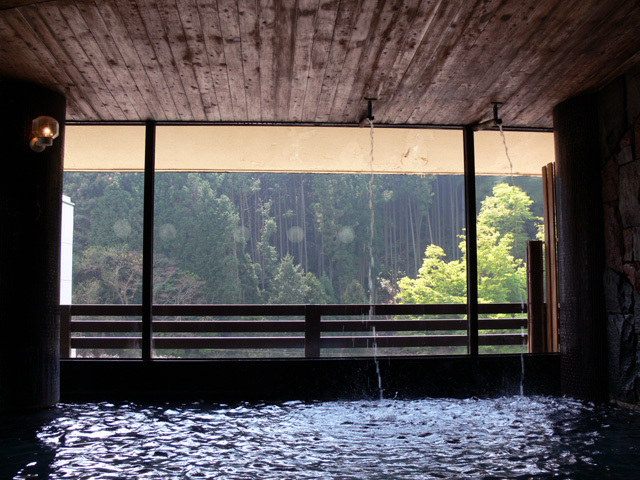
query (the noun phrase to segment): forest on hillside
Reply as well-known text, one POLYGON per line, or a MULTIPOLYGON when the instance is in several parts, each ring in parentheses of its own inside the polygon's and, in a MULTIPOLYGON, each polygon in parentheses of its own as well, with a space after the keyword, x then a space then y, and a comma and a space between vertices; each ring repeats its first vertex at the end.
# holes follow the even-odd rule
MULTIPOLYGON (((202 303, 225 304, 250 303, 354 303, 412 301, 407 292, 411 282, 440 271, 459 277, 464 258, 464 181, 462 176, 299 174, 255 173, 171 173, 155 173, 154 298, 155 303, 202 303), (369 269, 374 289, 369 289, 369 269)), ((73 303, 141 303, 143 174, 127 172, 65 172, 64 192, 75 205, 73 303)), ((542 214, 541 183, 540 178, 516 177, 516 187, 495 192, 498 186, 512 183, 506 177, 478 177, 479 248, 506 260, 503 270, 489 272, 487 278, 521 270, 525 240, 537 237, 542 214)), ((451 291, 442 301, 455 301, 459 293, 450 278, 434 289, 451 291)), ((518 301, 517 288, 502 288, 501 301, 518 301)), ((490 268, 500 262, 487 258, 490 268)), ((434 301, 423 295, 421 301, 434 301)))

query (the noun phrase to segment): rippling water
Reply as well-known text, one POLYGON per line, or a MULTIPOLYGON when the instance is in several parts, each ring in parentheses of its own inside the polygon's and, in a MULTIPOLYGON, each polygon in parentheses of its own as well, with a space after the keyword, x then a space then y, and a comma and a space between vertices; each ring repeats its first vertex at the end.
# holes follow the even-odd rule
POLYGON ((493 399, 435 399, 226 405, 199 403, 145 405, 97 403, 63 405, 29 421, 26 417, 5 422, 0 442, 8 467, 15 470, 6 478, 95 479, 345 479, 510 478, 640 478, 640 414, 621 409, 595 406, 566 399, 516 396, 493 399))

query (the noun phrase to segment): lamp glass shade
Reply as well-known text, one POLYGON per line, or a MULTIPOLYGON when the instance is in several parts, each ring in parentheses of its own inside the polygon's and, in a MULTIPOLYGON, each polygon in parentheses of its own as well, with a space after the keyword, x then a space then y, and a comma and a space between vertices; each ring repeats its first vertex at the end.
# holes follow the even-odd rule
POLYGON ((59 131, 59 125, 57 120, 49 116, 39 116, 32 121, 32 135, 37 138, 43 143, 48 143, 52 140, 58 137, 59 131), (48 142, 43 139, 50 139, 48 142))

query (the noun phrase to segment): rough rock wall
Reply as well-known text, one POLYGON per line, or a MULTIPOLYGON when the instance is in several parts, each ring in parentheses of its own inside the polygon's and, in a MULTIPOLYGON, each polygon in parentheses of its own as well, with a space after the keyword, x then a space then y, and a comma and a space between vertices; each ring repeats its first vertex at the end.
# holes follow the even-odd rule
POLYGON ((604 216, 606 265, 604 277, 604 284, 607 315, 610 397, 619 402, 640 405, 640 65, 618 78, 599 93, 598 106, 601 137, 602 167, 602 189, 604 216))

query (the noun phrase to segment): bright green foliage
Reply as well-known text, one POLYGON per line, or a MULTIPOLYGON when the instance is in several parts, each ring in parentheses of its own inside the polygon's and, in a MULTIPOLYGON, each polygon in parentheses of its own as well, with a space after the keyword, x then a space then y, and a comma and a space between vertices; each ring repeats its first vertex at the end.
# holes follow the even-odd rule
MULTIPOLYGON (((515 260, 510 253, 513 241, 510 233, 501 238, 496 230, 485 225, 478 225, 478 294, 480 303, 516 302, 526 298, 526 282, 525 269, 521 260, 515 260)), ((459 245, 464 254, 462 259, 446 262, 444 252, 439 246, 431 245, 427 247, 423 264, 416 279, 405 277, 399 281, 400 291, 396 297, 402 303, 466 303, 466 243, 464 239, 459 245)))
POLYGON ((509 234, 513 235, 512 253, 517 258, 524 258, 526 250, 526 244, 527 240, 535 238, 538 230, 538 224, 542 219, 534 216, 531 210, 532 200, 521 188, 503 183, 493 186, 493 195, 487 196, 483 202, 478 218, 478 224, 494 228, 502 236, 509 234))
MULTIPOLYGON (((531 201, 527 194, 518 188, 502 183, 493 188, 494 195, 486 198, 482 203, 477 228, 478 278, 478 295, 480 303, 522 302, 526 297, 526 270, 521 258, 514 258, 514 230, 518 224, 518 235, 524 245, 529 237, 523 230, 526 223, 535 220, 530 210, 531 201), (519 222, 514 219, 514 211, 518 212, 519 222)), ((400 291, 396 297, 401 303, 466 303, 466 242, 463 235, 459 247, 464 257, 460 260, 445 261, 445 253, 439 246, 429 245, 426 250, 424 259, 417 278, 404 277, 399 282, 400 291)))
POLYGON ((464 260, 453 260, 446 263, 444 250, 440 247, 435 245, 429 245, 426 250, 423 264, 416 279, 405 277, 399 280, 400 291, 396 298, 402 303, 466 303, 466 266, 464 260))
POLYGON ((492 228, 485 225, 478 225, 478 294, 480 303, 520 302, 526 298, 526 270, 521 259, 515 259, 511 254, 513 242, 512 234, 507 234, 501 237, 499 233, 492 228))

